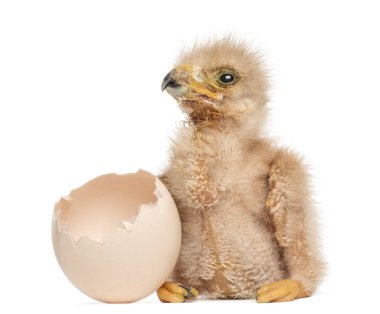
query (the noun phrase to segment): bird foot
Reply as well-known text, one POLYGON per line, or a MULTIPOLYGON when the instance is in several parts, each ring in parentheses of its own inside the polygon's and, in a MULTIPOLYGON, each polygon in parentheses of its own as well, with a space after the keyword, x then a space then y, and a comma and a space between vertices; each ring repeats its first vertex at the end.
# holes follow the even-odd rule
POLYGON ((282 302, 291 301, 297 298, 307 297, 307 295, 301 283, 296 280, 290 279, 286 279, 278 281, 268 284, 264 285, 257 290, 257 302, 261 303, 274 302, 282 302))
POLYGON ((175 303, 181 303, 185 301, 185 300, 189 300, 193 297, 195 297, 199 295, 199 293, 195 288, 182 285, 178 283, 167 281, 157 290, 157 294, 160 300, 160 301, 164 302, 175 303))

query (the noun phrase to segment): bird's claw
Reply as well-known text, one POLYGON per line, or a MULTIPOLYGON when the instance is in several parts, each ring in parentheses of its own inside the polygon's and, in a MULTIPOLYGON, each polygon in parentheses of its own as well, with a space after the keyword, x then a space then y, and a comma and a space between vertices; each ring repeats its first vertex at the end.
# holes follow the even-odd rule
POLYGON ((261 303, 274 302, 282 302, 291 301, 297 298, 305 297, 306 294, 301 283, 296 280, 290 279, 286 279, 264 285, 257 290, 257 302, 261 303))
POLYGON ((159 298, 162 302, 177 303, 181 303, 185 301, 185 300, 189 300, 193 297, 195 297, 199 295, 199 293, 195 288, 186 286, 178 283, 167 281, 157 290, 157 294, 159 298))

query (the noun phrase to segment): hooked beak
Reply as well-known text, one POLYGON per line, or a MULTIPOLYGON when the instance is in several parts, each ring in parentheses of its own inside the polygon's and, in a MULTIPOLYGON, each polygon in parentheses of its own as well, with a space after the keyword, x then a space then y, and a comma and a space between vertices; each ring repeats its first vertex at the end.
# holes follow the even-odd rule
POLYGON ((161 90, 164 91, 167 87, 176 88, 181 86, 176 80, 174 77, 174 73, 172 73, 176 70, 173 70, 169 72, 164 78, 161 85, 161 90))
POLYGON ((212 84, 206 73, 199 67, 195 67, 188 65, 182 65, 178 66, 168 73, 163 80, 161 87, 162 91, 166 90, 170 94, 174 97, 178 97, 193 98, 195 94, 210 97, 208 98, 219 99, 221 95, 219 94, 220 88, 212 84))
POLYGON ((178 68, 175 68, 166 75, 163 80, 161 85, 161 89, 162 91, 166 90, 169 94, 176 98, 178 97, 182 97, 188 94, 189 89, 187 85, 187 81, 188 81, 186 78, 188 75, 182 71, 179 71, 178 68))

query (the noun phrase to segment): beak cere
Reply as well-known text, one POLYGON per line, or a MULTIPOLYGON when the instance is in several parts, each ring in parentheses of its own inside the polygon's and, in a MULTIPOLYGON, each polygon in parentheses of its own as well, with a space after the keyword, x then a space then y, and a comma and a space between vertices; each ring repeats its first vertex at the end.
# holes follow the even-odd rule
POLYGON ((164 78, 162 82, 161 89, 163 92, 167 87, 176 88, 181 86, 174 78, 173 71, 175 70, 173 70, 167 74, 164 78))

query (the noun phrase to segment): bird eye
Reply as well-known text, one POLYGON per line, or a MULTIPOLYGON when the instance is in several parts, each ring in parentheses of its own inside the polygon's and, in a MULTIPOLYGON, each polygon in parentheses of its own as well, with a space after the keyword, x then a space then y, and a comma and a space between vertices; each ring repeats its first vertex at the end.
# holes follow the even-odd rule
POLYGON ((229 73, 224 73, 219 76, 219 82, 223 84, 227 85, 231 84, 235 82, 235 78, 233 74, 229 73))

